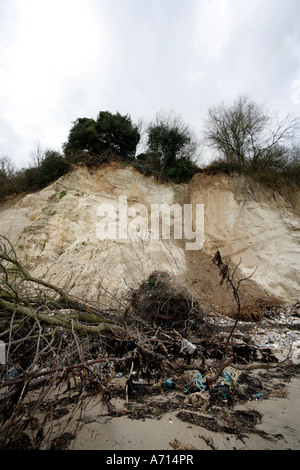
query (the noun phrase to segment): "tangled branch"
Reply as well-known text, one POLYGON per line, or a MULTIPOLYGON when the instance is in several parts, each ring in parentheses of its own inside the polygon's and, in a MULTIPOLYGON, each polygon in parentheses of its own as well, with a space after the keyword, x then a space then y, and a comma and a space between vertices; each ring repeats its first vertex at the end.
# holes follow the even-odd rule
POLYGON ((26 435, 32 430, 30 448, 51 448, 55 447, 57 440, 57 431, 54 425, 57 404, 67 401, 73 404, 72 413, 66 418, 65 429, 69 426, 76 411, 82 412, 85 399, 98 395, 106 404, 109 413, 114 413, 110 398, 109 384, 111 377, 120 374, 125 377, 124 393, 128 404, 132 391, 134 377, 139 375, 148 381, 164 380, 170 373, 175 375, 192 370, 197 370, 205 377, 204 382, 208 389, 212 388, 228 365, 251 370, 252 353, 254 357, 257 351, 248 346, 242 364, 237 364, 233 333, 239 318, 240 310, 239 287, 244 278, 236 282, 229 268, 223 261, 218 251, 214 259, 221 272, 221 282, 227 282, 231 285, 238 307, 236 322, 226 342, 222 341, 217 332, 206 320, 205 311, 193 296, 164 273, 154 272, 136 291, 132 289, 128 298, 118 304, 121 311, 106 310, 70 295, 66 290, 31 275, 19 259, 13 246, 6 237, 0 236, 0 340, 6 344, 6 365, 0 365, 0 447, 5 449, 22 447, 26 435), (192 355, 181 350, 182 341, 191 337, 195 340, 196 352, 192 355), (36 430, 35 424, 37 411, 42 411, 42 420, 36 430))
POLYGON ((237 309, 235 321, 233 327, 228 336, 227 342, 229 343, 233 335, 238 323, 240 319, 241 311, 241 304, 239 290, 242 283, 251 279, 257 270, 257 266, 250 276, 246 277, 247 278, 242 278, 237 281, 236 282, 234 278, 237 271, 239 267, 241 262, 235 267, 232 274, 231 273, 228 264, 224 263, 222 259, 221 254, 218 249, 213 259, 213 263, 219 268, 221 277, 220 286, 226 281, 230 286, 232 290, 234 299, 237 305, 237 309))
POLYGON ((13 324, 23 319, 37 321, 47 325, 73 329, 79 334, 97 334, 105 331, 116 330, 120 331, 124 328, 120 323, 110 320, 108 316, 101 310, 71 297, 65 290, 51 283, 39 278, 32 276, 18 259, 15 249, 6 237, 0 236, 0 267, 1 271, 0 286, 0 317, 6 317, 10 313, 13 324))

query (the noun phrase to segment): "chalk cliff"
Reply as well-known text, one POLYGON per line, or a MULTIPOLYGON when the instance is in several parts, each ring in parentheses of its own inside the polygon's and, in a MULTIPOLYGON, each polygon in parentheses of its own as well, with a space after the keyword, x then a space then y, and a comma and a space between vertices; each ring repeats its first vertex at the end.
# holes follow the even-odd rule
POLYGON ((219 286, 218 270, 212 264, 211 259, 217 248, 232 267, 240 262, 239 273, 247 277, 258 267, 249 285, 249 299, 267 293, 292 302, 300 299, 300 192, 283 196, 239 175, 233 176, 196 174, 189 184, 175 185, 171 183, 161 184, 151 177, 146 177, 131 167, 123 167, 115 162, 101 167, 90 169, 80 166, 43 190, 25 196, 10 204, 6 203, 0 207, 0 233, 9 237, 16 247, 19 255, 32 273, 67 289, 71 293, 79 297, 108 304, 120 301, 129 290, 136 287, 154 270, 167 271, 194 293, 209 307, 222 309, 233 295, 223 286, 219 286), (96 233, 99 220, 98 208, 104 204, 112 204, 118 212, 119 197, 126 197, 128 206, 141 203, 151 214, 151 204, 177 204, 184 209, 184 204, 192 204, 195 225, 196 204, 204 204, 204 245, 201 250, 191 251, 186 249, 186 240, 175 240, 171 233, 170 239, 143 239, 133 238, 109 240, 100 240, 96 233))

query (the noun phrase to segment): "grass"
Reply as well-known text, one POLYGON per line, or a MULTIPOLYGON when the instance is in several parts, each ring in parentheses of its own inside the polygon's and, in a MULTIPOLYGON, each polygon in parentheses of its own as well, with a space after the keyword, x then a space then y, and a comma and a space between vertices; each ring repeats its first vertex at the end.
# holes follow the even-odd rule
POLYGON ((62 190, 59 195, 59 200, 66 196, 67 192, 66 190, 62 190))

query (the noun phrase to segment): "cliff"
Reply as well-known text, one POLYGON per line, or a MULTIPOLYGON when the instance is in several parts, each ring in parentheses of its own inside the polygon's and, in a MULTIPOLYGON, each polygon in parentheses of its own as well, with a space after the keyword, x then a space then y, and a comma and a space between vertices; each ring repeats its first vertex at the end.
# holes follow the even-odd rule
MULTIPOLYGON (((101 167, 90 169, 80 166, 43 190, 20 198, 14 202, 3 204, 0 208, 0 233, 7 236, 14 244, 20 257, 35 276, 44 278, 67 289, 70 293, 79 297, 108 304, 120 301, 130 289, 135 288, 155 270, 168 272, 199 298, 207 308, 219 310, 233 308, 232 293, 224 286, 219 285, 219 273, 211 260, 217 248, 232 267, 239 264, 239 275, 248 276, 257 268, 251 280, 244 289, 246 302, 266 296, 276 297, 290 303, 300 299, 300 192, 284 196, 263 187, 240 175, 233 176, 196 174, 189 184, 175 185, 171 183, 161 184, 151 177, 146 177, 131 167, 123 167, 115 162, 101 167), (101 240, 97 229, 101 220, 99 208, 106 204, 114 207, 117 215, 116 224, 120 224, 119 204, 121 199, 127 201, 127 208, 139 204, 150 213, 154 204, 175 204, 183 209, 185 205, 192 205, 195 226, 197 222, 196 215, 196 205, 204 205, 204 246, 197 250, 187 250, 186 239, 176 239, 171 235, 170 239, 157 239, 132 237, 101 240)), ((140 214, 131 214, 128 223, 143 224, 140 214)))

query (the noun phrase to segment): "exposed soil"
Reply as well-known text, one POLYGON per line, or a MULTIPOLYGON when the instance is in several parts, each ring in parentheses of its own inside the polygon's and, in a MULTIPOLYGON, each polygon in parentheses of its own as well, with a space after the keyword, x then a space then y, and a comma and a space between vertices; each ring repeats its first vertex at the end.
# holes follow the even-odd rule
MULTIPOLYGON (((235 314, 237 307, 231 288, 227 284, 220 285, 220 274, 218 268, 212 262, 212 256, 210 256, 202 250, 193 252, 189 251, 186 252, 187 266, 187 274, 175 276, 176 280, 187 288, 191 294, 194 294, 206 311, 212 311, 231 316, 235 314)), ((244 305, 256 309, 257 304, 282 304, 282 299, 271 294, 251 279, 246 282, 241 284, 240 292, 241 302, 244 305)), ((237 270, 237 279, 245 277, 237 270)), ((231 269, 235 269, 235 265, 231 264, 231 269)))

